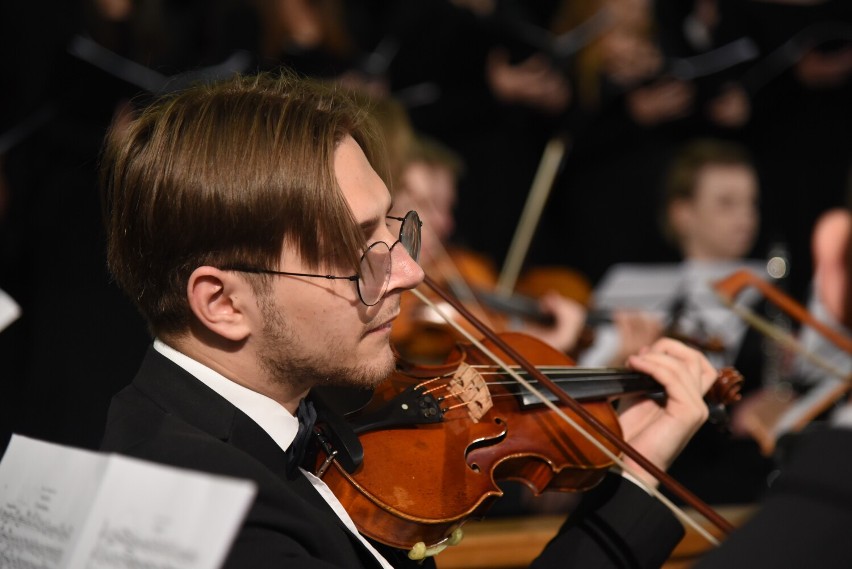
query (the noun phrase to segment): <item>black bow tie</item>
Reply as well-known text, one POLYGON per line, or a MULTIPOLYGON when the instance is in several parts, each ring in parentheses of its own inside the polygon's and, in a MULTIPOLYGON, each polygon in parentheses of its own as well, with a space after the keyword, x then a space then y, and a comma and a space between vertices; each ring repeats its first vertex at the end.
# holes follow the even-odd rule
POLYGON ((287 462, 287 472, 288 476, 292 476, 296 474, 298 468, 302 463, 313 429, 317 416, 315 409, 312 402, 305 398, 300 401, 296 415, 299 421, 298 431, 295 438, 286 452, 287 462))

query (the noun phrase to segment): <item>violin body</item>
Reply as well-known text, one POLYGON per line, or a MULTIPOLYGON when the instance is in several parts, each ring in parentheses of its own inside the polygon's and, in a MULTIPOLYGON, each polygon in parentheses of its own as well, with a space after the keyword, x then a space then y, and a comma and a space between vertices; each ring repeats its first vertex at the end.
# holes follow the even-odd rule
MULTIPOLYGON (((430 546, 441 542, 468 519, 480 519, 502 494, 497 482, 512 479, 527 484, 536 494, 546 490, 583 491, 598 483, 612 462, 605 454, 574 432, 562 419, 542 404, 524 404, 512 379, 505 381, 498 375, 471 379, 471 366, 490 361, 476 348, 461 345, 445 365, 411 367, 404 363, 377 390, 366 406, 347 417, 358 434, 363 450, 363 462, 351 474, 335 459, 327 469, 322 467, 329 453, 321 451, 317 464, 322 478, 344 505, 363 534, 394 547, 406 549, 421 541, 430 546), (461 368, 468 377, 457 379, 461 368)), ((564 365, 571 363, 565 355, 532 338, 518 334, 506 334, 514 346, 541 365, 564 365)), ((601 399, 584 403, 584 408, 615 432, 621 433, 611 402, 601 399)), ((566 414, 585 427, 581 419, 567 410, 566 414)), ((504 359, 505 355, 492 346, 485 345, 504 359)))

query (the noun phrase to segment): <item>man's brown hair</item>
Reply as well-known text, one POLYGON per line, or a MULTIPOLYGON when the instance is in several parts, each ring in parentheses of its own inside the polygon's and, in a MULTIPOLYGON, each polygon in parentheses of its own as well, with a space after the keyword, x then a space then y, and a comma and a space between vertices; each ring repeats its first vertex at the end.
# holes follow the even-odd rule
MULTIPOLYGON (((135 302, 155 335, 179 334, 187 330, 191 317, 186 296, 187 279, 198 266, 249 265, 277 269, 284 241, 292 245, 310 268, 328 267, 355 272, 364 242, 363 236, 335 179, 334 149, 349 134, 360 145, 373 167, 386 180, 384 149, 370 114, 341 90, 285 74, 246 76, 215 84, 197 86, 164 99, 148 107, 126 128, 114 127, 108 135, 102 157, 102 179, 109 268, 118 284, 135 302)), ((252 276, 253 285, 264 286, 268 277, 252 276)))
POLYGON ((674 245, 679 245, 679 239, 669 219, 669 209, 672 204, 680 200, 691 200, 694 196, 701 170, 709 166, 743 166, 754 170, 751 155, 745 147, 735 142, 708 138, 693 140, 682 147, 673 160, 668 170, 664 181, 662 210, 660 214, 662 228, 665 236, 674 245))
MULTIPOLYGON (((850 229, 846 243, 845 258, 845 297, 842 318, 842 322, 848 329, 852 330, 852 229, 850 229)), ((848 215, 852 216, 852 168, 850 168, 847 190, 847 200, 846 207, 848 215)))

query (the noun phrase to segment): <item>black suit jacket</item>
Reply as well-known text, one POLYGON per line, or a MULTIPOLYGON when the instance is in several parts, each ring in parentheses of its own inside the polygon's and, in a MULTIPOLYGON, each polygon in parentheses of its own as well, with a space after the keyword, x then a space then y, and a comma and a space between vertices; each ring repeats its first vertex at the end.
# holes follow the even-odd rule
MULTIPOLYGON (((152 348, 148 352, 134 381, 114 397, 110 407, 102 449, 165 464, 255 481, 258 493, 226 562, 226 567, 241 568, 269 567, 326 568, 335 567, 358 568, 379 568, 376 559, 345 526, 304 476, 298 472, 292 479, 286 476, 285 455, 269 435, 240 410, 152 348)), ((377 548, 396 567, 417 566, 402 553, 377 543, 377 548)))
POLYGON ((804 434, 791 436, 779 442, 781 464, 780 473, 755 516, 729 536, 720 547, 710 552, 695 567, 703 569, 730 569, 766 567, 838 569, 852 566, 849 541, 852 534, 852 428, 816 428, 804 434))
MULTIPOLYGON (((375 558, 343 524, 302 473, 287 478, 284 452, 255 422, 193 376, 151 348, 132 384, 115 396, 110 407, 102 449, 156 462, 254 481, 259 491, 227 559, 226 567, 245 569, 258 567, 339 568, 379 568, 375 558)), ((562 567, 658 567, 683 535, 681 525, 661 504, 619 476, 611 476, 591 492, 587 492, 578 511, 570 517, 561 531, 532 565, 537 568, 562 567)), ((408 559, 404 552, 379 544, 373 544, 395 568, 434 568, 433 558, 419 564, 408 559)))

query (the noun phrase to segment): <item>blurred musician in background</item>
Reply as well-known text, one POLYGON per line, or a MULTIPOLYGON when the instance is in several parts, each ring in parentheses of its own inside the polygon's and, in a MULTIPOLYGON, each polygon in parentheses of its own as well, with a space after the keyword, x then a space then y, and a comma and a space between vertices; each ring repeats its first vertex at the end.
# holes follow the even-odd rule
MULTIPOLYGON (((665 236, 680 250, 683 260, 680 264, 618 264, 612 267, 594 292, 597 308, 633 308, 659 320, 661 334, 683 339, 704 350, 715 366, 735 366, 745 377, 744 393, 755 391, 770 379, 764 377, 765 362, 767 341, 721 302, 711 287, 712 283, 741 268, 767 279, 766 262, 750 259, 759 227, 758 199, 759 191, 758 179, 748 152, 736 143, 713 139, 699 139, 684 145, 667 171, 661 220, 665 236)), ((751 438, 731 439, 730 432, 707 425, 699 432, 673 467, 673 472, 701 496, 712 503, 748 503, 763 492, 772 463, 761 454, 751 438)), ((600 365, 611 357, 618 334, 610 324, 597 329, 598 342, 579 358, 582 365, 600 365)), ((754 308, 760 302, 759 294, 752 289, 736 300, 739 305, 754 308)), ((738 407, 734 407, 732 422, 737 424, 738 407)))

